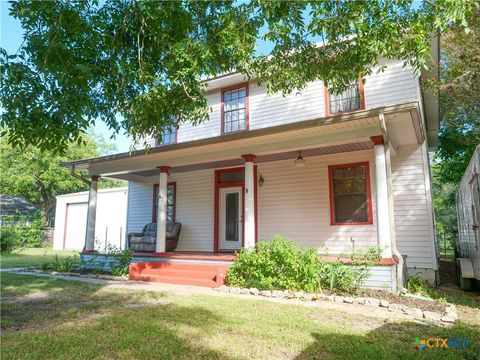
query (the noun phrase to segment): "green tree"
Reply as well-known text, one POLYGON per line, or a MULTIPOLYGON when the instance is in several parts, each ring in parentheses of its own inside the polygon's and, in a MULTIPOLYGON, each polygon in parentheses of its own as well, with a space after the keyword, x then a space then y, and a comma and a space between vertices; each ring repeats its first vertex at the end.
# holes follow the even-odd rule
MULTIPOLYGON (((12 195, 21 196, 34 204, 40 205, 43 219, 48 218, 52 209, 55 205, 55 196, 67 193, 88 190, 87 184, 72 177, 68 169, 59 167, 59 164, 66 161, 82 158, 96 157, 100 155, 99 147, 105 149, 106 145, 101 145, 93 140, 92 137, 84 135, 82 139, 82 145, 71 144, 66 148, 64 156, 48 151, 42 151, 38 148, 31 145, 22 149, 14 147, 0 137, 0 193, 12 195)), ((111 187, 122 186, 124 182, 106 179, 100 179, 100 187, 111 187)))
POLYGON ((1 105, 4 109, 1 124, 8 129, 8 141, 16 146, 38 145, 41 149, 64 150, 71 141, 81 141, 83 133, 100 118, 107 123, 113 133, 125 130, 135 138, 145 134, 157 136, 163 127, 176 121, 197 124, 208 118, 203 78, 234 70, 266 86, 270 92, 280 91, 284 93, 300 90, 310 81, 322 79, 337 92, 358 78, 359 73, 369 74, 380 59, 403 59, 418 72, 428 66, 430 36, 453 22, 462 28, 467 25, 465 16, 472 12, 475 0, 439 0, 435 1, 397 0, 283 2, 279 1, 218 2, 106 0, 74 1, 20 1, 11 2, 10 14, 19 20, 25 32, 25 42, 16 54, 1 53, 1 105), (272 50, 259 54, 257 47, 259 40, 268 43, 272 50))
POLYGON ((432 166, 432 176, 433 180, 432 184, 433 194, 433 202, 436 220, 435 223, 435 227, 437 238, 443 248, 443 243, 440 242, 445 239, 449 244, 453 245, 455 241, 455 234, 450 230, 457 227, 457 216, 455 202, 455 196, 457 188, 457 184, 450 182, 445 182, 441 180, 441 176, 439 176, 440 167, 438 164, 432 166))
POLYGON ((441 122, 439 147, 436 157, 438 169, 436 173, 440 181, 455 184, 459 183, 476 147, 480 142, 480 7, 476 7, 474 11, 467 18, 470 30, 466 31, 460 26, 451 26, 441 37, 441 61, 439 87, 440 118, 441 122))
POLYGON ((435 84, 439 93, 440 119, 440 128, 439 147, 434 157, 434 163, 432 167, 433 182, 434 204, 436 219, 436 229, 439 240, 444 238, 453 243, 456 237, 446 229, 457 227, 457 218, 455 202, 455 194, 459 183, 476 147, 480 142, 480 8, 476 7, 472 13, 467 16, 469 27, 468 31, 457 25, 450 25, 440 38, 441 54, 440 77, 435 84))

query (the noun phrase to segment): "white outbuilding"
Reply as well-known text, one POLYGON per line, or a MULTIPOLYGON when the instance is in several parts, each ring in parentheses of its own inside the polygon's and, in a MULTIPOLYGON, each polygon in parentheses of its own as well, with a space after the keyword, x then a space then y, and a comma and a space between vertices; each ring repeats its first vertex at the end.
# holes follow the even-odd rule
MULTIPOLYGON (((95 248, 98 250, 104 250, 111 246, 122 249, 125 247, 125 240, 128 190, 125 186, 121 188, 103 189, 98 190, 97 208, 98 208, 95 230, 95 248)), ((83 192, 73 193, 57 196, 56 205, 54 237, 53 248, 57 250, 66 249, 82 250, 84 246, 85 242, 88 201, 89 191, 83 192)))

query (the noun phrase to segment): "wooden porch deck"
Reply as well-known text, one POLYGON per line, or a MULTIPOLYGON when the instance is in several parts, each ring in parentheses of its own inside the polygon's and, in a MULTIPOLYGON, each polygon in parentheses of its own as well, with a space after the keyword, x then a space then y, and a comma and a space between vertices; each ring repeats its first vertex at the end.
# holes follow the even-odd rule
POLYGON ((235 261, 236 257, 233 253, 224 253, 202 252, 165 252, 161 253, 141 252, 135 252, 133 256, 135 258, 154 258, 171 259, 184 260, 223 261, 228 261, 232 262, 235 261))

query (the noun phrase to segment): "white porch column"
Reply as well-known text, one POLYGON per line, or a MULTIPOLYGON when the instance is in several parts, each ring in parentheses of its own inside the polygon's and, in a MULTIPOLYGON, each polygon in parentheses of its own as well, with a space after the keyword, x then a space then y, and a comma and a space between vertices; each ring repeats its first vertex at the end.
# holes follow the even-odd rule
POLYGON ((255 215, 255 184, 254 163, 256 156, 252 154, 241 155, 245 162, 245 186, 244 223, 244 248, 253 248, 255 245, 256 232, 255 215))
POLYGON ((166 248, 166 224, 167 202, 167 194, 168 176, 169 166, 159 166, 160 171, 159 182, 159 187, 157 203, 157 228, 156 251, 158 253, 165 252, 166 248))
POLYGON ((96 216, 97 198, 98 180, 101 176, 95 175, 91 177, 88 202, 87 219, 86 230, 84 252, 93 252, 95 249, 95 236, 96 216))
POLYGON ((382 257, 391 257, 392 254, 390 223, 390 214, 389 197, 385 148, 383 135, 370 137, 374 145, 375 159, 375 173, 376 195, 377 228, 378 243, 383 249, 382 257))

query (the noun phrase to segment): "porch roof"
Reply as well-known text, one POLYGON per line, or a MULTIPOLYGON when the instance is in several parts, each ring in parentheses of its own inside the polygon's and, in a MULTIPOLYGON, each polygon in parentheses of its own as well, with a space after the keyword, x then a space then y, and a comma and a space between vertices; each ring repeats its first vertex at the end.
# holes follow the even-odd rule
POLYGON ((404 104, 383 107, 317 119, 291 123, 276 126, 179 143, 89 159, 78 160, 62 163, 61 166, 81 170, 87 170, 90 175, 98 175, 129 180, 139 180, 138 178, 155 174, 155 168, 159 166, 171 166, 171 172, 191 171, 203 168, 234 166, 242 164, 241 155, 254 152, 257 156, 257 162, 270 161, 296 157, 300 149, 305 156, 313 156, 338 152, 353 151, 371 148, 369 137, 383 133, 379 121, 380 114, 384 114, 394 144, 402 145, 406 142, 423 142, 424 132, 421 120, 420 104, 416 101, 404 104))

